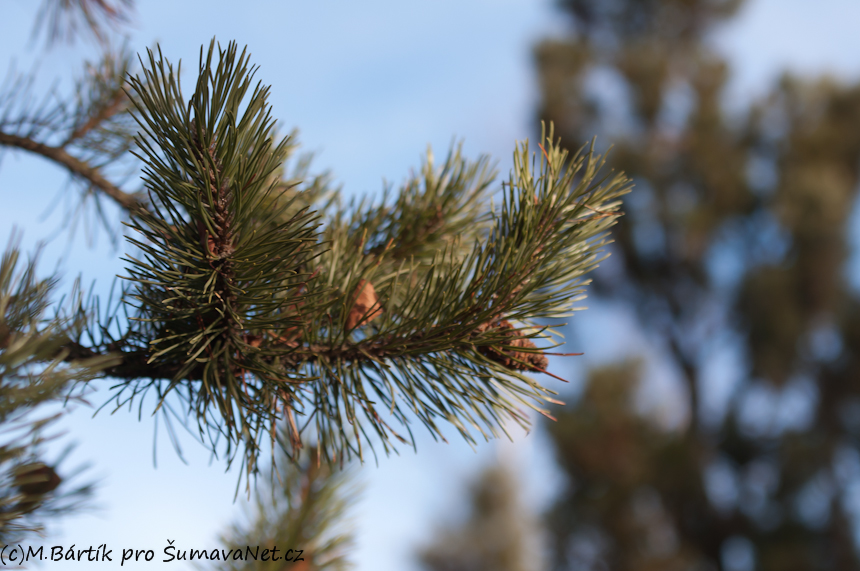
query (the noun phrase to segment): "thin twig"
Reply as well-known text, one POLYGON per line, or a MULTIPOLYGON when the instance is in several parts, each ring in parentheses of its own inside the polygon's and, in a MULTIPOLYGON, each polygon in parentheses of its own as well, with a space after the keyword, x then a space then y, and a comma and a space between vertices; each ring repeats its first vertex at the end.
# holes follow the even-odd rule
POLYGON ((122 111, 127 100, 127 95, 120 89, 111 99, 107 104, 103 106, 84 123, 75 129, 67 139, 60 147, 64 147, 72 142, 81 138, 94 128, 111 117, 122 111))

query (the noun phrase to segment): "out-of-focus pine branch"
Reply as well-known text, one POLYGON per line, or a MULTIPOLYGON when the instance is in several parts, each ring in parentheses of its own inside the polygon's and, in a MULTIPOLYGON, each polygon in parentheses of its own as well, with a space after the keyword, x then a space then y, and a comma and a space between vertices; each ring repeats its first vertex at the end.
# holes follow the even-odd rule
POLYGON ((131 58, 127 52, 107 49, 97 63, 86 63, 71 98, 62 98, 53 94, 39 101, 32 92, 33 77, 10 75, 0 91, 0 148, 28 152, 49 160, 69 173, 71 182, 81 190, 81 210, 89 199, 106 225, 100 201, 106 196, 132 217, 147 208, 147 201, 141 193, 123 188, 124 182, 137 167, 129 161, 135 128, 131 114, 132 104, 124 88, 125 78, 130 68, 131 58))
POLYGON ((134 0, 44 0, 37 17, 32 36, 37 37, 44 28, 46 32, 48 45, 64 42, 71 43, 80 36, 91 37, 100 43, 107 43, 109 32, 117 30, 121 27, 130 24, 134 7, 134 0))
POLYGON ((244 560, 233 559, 222 563, 215 569, 227 571, 280 571, 286 567, 297 571, 341 571, 352 567, 346 555, 354 543, 347 514, 349 507, 356 500, 357 492, 349 470, 340 470, 323 462, 312 446, 312 452, 304 457, 300 463, 292 462, 284 455, 279 456, 277 475, 256 490, 254 507, 244 522, 234 524, 221 540, 226 549, 242 551, 244 560), (281 554, 279 561, 246 558, 248 546, 254 550, 258 545, 262 549, 278 548, 281 554), (293 560, 286 563, 282 557, 289 557, 293 560))
POLYGON ((40 530, 43 523, 75 508, 90 495, 91 485, 72 488, 69 482, 72 475, 59 469, 56 461, 49 464, 43 457, 44 430, 60 415, 38 416, 34 410, 44 404, 62 402, 74 397, 72 390, 75 383, 91 379, 103 368, 114 363, 115 359, 109 356, 99 356, 81 361, 67 361, 68 351, 63 348, 69 342, 69 332, 81 324, 66 320, 55 320, 45 323, 43 319, 54 284, 53 280, 37 281, 34 271, 35 262, 29 262, 23 270, 18 268, 18 252, 10 247, 0 263, 0 542, 8 544, 23 533, 40 530))

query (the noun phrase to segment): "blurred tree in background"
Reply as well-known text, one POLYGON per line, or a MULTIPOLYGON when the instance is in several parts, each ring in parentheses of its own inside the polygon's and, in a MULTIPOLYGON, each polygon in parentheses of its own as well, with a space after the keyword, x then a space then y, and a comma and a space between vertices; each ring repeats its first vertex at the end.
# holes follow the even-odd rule
POLYGON ((418 556, 421 566, 428 571, 528 571, 540 568, 540 536, 538 523, 532 512, 523 500, 521 487, 509 462, 500 461, 485 468, 471 486, 469 510, 466 514, 467 519, 458 525, 449 522, 435 532, 431 543, 421 549, 418 556))
POLYGON ((549 426, 560 463, 571 483, 549 514, 554 569, 664 570, 703 569, 782 571, 857 569, 860 514, 860 297, 848 277, 851 215, 856 203, 860 162, 860 87, 785 77, 765 97, 739 112, 736 101, 726 110, 725 90, 732 71, 707 41, 711 32, 738 11, 742 0, 563 0, 559 3, 569 25, 566 37, 543 41, 535 52, 543 101, 537 116, 554 122, 564 144, 575 146, 597 134, 615 144, 610 163, 632 176, 636 187, 619 227, 610 264, 596 276, 595 291, 602 301, 631 309, 650 345, 641 357, 678 374, 686 402, 682 427, 667 427, 667 419, 635 412, 635 395, 655 385, 641 362, 592 371, 584 397, 549 426))

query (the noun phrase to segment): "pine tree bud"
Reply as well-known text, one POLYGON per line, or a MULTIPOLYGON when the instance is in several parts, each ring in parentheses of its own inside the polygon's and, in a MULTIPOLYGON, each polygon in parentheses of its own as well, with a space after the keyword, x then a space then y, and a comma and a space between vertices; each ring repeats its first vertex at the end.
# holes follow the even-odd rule
POLYGON ((348 330, 365 325, 380 316, 383 310, 380 304, 374 288, 372 284, 366 280, 362 279, 359 282, 353 295, 355 301, 347 317, 346 326, 348 330))
POLYGON ((15 471, 14 484, 23 495, 31 496, 44 495, 56 489, 62 481, 53 468, 40 462, 35 462, 17 467, 15 471))

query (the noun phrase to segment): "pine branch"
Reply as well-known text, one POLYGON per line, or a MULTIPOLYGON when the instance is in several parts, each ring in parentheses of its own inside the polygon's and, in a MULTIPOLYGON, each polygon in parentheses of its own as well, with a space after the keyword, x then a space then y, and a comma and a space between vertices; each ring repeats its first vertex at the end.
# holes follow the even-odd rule
POLYGON ((135 216, 148 207, 147 202, 139 193, 126 192, 106 175, 111 166, 126 160, 133 140, 132 121, 129 113, 131 102, 122 87, 132 61, 128 53, 106 50, 98 62, 85 64, 81 79, 77 81, 73 97, 68 99, 51 96, 35 107, 30 88, 33 77, 19 77, 8 82, 0 98, 0 146, 30 152, 49 160, 68 171, 73 179, 85 187, 84 197, 106 195, 130 215, 135 216))
POLYGON ((130 22, 134 4, 133 0, 118 0, 112 3, 106 0, 44 0, 37 17, 32 36, 36 38, 44 25, 47 30, 47 40, 49 45, 64 41, 71 43, 80 34, 89 34, 99 42, 104 43, 108 40, 106 33, 130 22))
POLYGON ((131 219, 129 241, 139 253, 128 257, 128 286, 120 298, 131 319, 126 331, 108 335, 106 322, 68 344, 69 359, 116 352, 123 360, 105 372, 116 379, 115 406, 129 405, 148 391, 155 391, 159 411, 181 410, 177 417, 197 425, 197 435, 232 461, 239 455, 249 476, 258 470, 257 456, 276 422, 290 427, 286 453, 298 456, 303 433, 314 432, 325 459, 360 457, 379 444, 388 453, 396 442, 414 444, 410 426, 416 419, 441 439, 440 420, 454 425, 466 440, 500 435, 509 420, 528 426, 527 407, 548 415, 542 407, 555 394, 525 373, 548 373, 546 358, 534 340, 554 338, 552 329, 535 321, 569 316, 584 294, 585 274, 596 267, 629 182, 621 175, 600 175, 603 161, 586 148, 571 159, 549 132, 538 156, 525 143, 514 153, 515 168, 503 189, 501 210, 481 208, 494 179, 485 159, 469 163, 455 149, 438 168, 430 154, 419 174, 409 178, 392 204, 385 195, 380 206, 325 207, 326 219, 311 210, 325 191, 319 185, 306 192, 286 181, 283 166, 294 146, 289 138, 277 139, 266 86, 252 83, 255 70, 234 43, 217 51, 213 40, 207 53, 201 50, 197 81, 190 99, 183 98, 178 71, 161 55, 150 51, 141 76, 130 78, 130 92, 140 130, 136 140, 152 208, 131 219))
POLYGON ((0 543, 14 542, 24 534, 40 530, 43 522, 78 508, 91 492, 91 484, 72 489, 68 472, 60 467, 58 462, 48 463, 43 457, 44 431, 60 416, 34 418, 34 410, 46 403, 80 399, 70 392, 76 383, 90 380, 104 367, 115 363, 116 359, 109 356, 77 360, 64 365, 66 355, 62 348, 68 340, 70 331, 81 326, 76 320, 56 319, 44 326, 43 317, 55 280, 36 281, 34 271, 35 261, 31 261, 21 272, 17 270, 18 251, 13 246, 4 254, 0 267, 0 431, 5 439, 0 443, 0 543))
MULTIPOLYGON (((255 504, 247 524, 234 524, 229 531, 221 536, 221 543, 228 549, 242 550, 244 556, 248 546, 259 546, 263 549, 277 547, 284 556, 292 548, 290 567, 299 571, 334 571, 352 568, 345 555, 355 541, 344 517, 357 496, 350 472, 320 462, 313 446, 309 446, 311 452, 302 462, 296 463, 281 455, 275 473, 255 495, 255 504)), ((284 568, 284 561, 240 560, 232 559, 213 568, 236 571, 267 570, 279 571, 284 568)))

